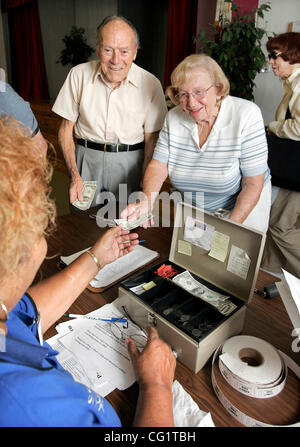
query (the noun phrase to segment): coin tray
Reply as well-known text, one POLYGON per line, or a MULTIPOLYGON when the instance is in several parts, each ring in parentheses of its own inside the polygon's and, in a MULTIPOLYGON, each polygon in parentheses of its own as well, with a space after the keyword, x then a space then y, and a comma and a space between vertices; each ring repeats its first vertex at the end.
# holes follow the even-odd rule
MULTIPOLYGON (((184 290, 174 283, 171 278, 163 279, 155 273, 162 264, 171 265, 180 273, 185 270, 168 260, 158 264, 142 273, 135 275, 121 283, 121 287, 130 292, 143 302, 159 315, 170 322, 187 335, 197 341, 209 334, 214 329, 228 318, 221 313, 208 303, 197 297, 192 296, 189 292, 184 290), (150 282, 154 282, 156 285, 141 293, 137 294, 130 289, 141 284, 150 282), (194 329, 200 330, 198 326, 201 322, 203 325, 206 321, 208 327, 200 333, 194 329)), ((224 292, 215 286, 193 274, 194 278, 212 290, 224 294, 224 292)), ((226 293, 230 300, 238 307, 229 315, 232 316, 243 304, 241 301, 226 293)))

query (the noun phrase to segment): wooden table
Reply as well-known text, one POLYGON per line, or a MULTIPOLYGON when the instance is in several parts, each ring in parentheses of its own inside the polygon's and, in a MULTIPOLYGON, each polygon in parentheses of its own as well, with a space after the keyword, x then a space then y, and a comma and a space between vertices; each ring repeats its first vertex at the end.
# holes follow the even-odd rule
MULTIPOLYGON (((300 354, 292 351, 292 343, 294 339, 291 334, 293 328, 284 306, 280 297, 267 300, 255 294, 247 309, 246 321, 243 333, 265 339, 292 358, 300 365, 300 354)), ((58 225, 57 230, 48 241, 48 251, 47 258, 42 265, 39 279, 47 277, 57 272, 57 264, 61 255, 66 256, 90 246, 105 230, 99 228, 94 220, 90 219, 87 213, 72 214, 58 218, 58 225)), ((214 393, 211 380, 211 361, 196 375, 178 361, 176 369, 176 378, 193 398, 201 410, 211 413, 215 426, 241 426, 223 407, 214 393)), ((271 424, 289 424, 297 422, 300 418, 300 387, 299 380, 290 372, 285 389, 277 396, 270 399, 264 399, 263 406, 272 416, 271 424)), ((138 394, 138 385, 135 384, 125 391, 114 390, 107 398, 114 407, 119 415, 123 426, 131 426, 138 394)), ((73 304, 68 311, 72 313, 88 313, 107 303, 111 302, 118 297, 118 286, 114 285, 102 293, 95 293, 85 290, 73 304)), ((168 258, 172 233, 171 228, 153 228, 146 230, 139 227, 138 232, 141 239, 146 239, 145 246, 159 252, 162 260, 168 258)), ((260 270, 256 287, 261 291, 264 286, 274 283, 276 278, 260 270)), ((53 325, 45 335, 45 339, 57 334, 53 325)), ((249 405, 249 410, 256 405, 253 398, 249 405)), ((257 413, 261 413, 260 403, 259 401, 257 413)), ((66 321, 63 316, 58 322, 66 321)))

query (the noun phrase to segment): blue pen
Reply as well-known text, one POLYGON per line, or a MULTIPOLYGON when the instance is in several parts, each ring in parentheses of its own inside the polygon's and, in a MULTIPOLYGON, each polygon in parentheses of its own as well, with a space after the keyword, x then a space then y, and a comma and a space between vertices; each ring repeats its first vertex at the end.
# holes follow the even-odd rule
MULTIPOLYGON (((146 240, 138 240, 139 245, 140 244, 146 242, 146 240)), ((128 241, 122 241, 123 245, 125 243, 129 243, 133 241, 129 240, 126 240, 128 241)))
POLYGON ((83 319, 88 319, 93 320, 110 322, 121 323, 126 323, 127 321, 127 319, 123 318, 112 318, 108 319, 104 318, 95 317, 84 315, 72 314, 66 313, 65 316, 70 318, 83 319))

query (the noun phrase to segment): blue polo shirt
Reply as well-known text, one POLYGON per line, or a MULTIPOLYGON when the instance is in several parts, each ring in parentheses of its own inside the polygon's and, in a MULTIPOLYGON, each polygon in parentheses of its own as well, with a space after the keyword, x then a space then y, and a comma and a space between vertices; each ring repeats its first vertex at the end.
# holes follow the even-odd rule
POLYGON ((13 88, 8 84, 0 80, 0 116, 5 115, 10 115, 17 120, 21 122, 28 128, 32 131, 32 136, 36 135, 39 131, 38 123, 31 109, 30 104, 17 94, 13 88))
POLYGON ((41 345, 38 338, 38 331, 37 327, 38 313, 34 302, 29 295, 25 294, 14 309, 10 313, 9 318, 6 324, 8 330, 4 345, 0 354, 0 426, 29 427, 62 427, 121 426, 120 421, 115 411, 105 399, 85 386, 75 381, 67 371, 63 369, 56 359, 57 351, 55 351, 45 342, 41 345))

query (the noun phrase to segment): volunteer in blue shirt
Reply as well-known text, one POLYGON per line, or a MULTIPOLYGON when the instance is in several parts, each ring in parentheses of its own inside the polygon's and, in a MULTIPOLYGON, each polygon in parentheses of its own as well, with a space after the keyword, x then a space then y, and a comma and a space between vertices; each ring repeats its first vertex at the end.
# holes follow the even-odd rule
MULTIPOLYGON (((105 399, 83 385, 74 381, 71 375, 62 368, 56 359, 56 352, 43 340, 42 335, 70 306, 89 283, 100 268, 133 249, 137 243, 137 233, 131 234, 118 227, 110 230, 92 246, 90 253, 83 254, 68 267, 54 276, 32 286, 32 282, 47 252, 46 237, 54 226, 55 206, 49 198, 48 184, 51 172, 47 160, 36 156, 38 148, 16 121, 0 117, 0 279, 0 426, 120 426, 120 421, 116 412, 105 399), (121 243, 130 238, 129 244, 121 243)), ((134 424, 142 426, 169 426, 173 425, 172 402, 172 386, 176 361, 171 350, 159 337, 155 329, 149 329, 147 345, 141 354, 132 339, 127 341, 140 390, 134 424)))
POLYGON ((30 134, 32 138, 35 142, 40 148, 43 154, 47 152, 48 145, 40 130, 38 123, 31 109, 29 102, 23 100, 11 86, 5 82, 0 80, 0 116, 11 115, 15 119, 21 122, 27 127, 30 134))

